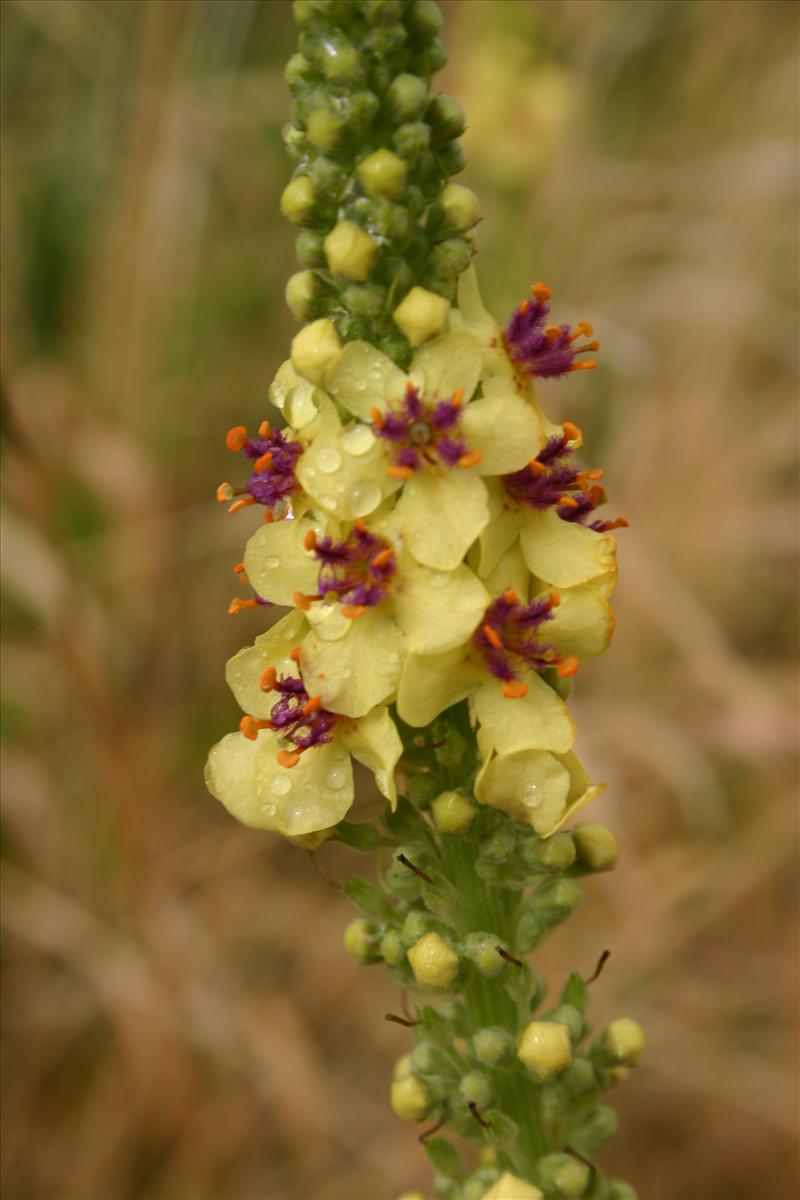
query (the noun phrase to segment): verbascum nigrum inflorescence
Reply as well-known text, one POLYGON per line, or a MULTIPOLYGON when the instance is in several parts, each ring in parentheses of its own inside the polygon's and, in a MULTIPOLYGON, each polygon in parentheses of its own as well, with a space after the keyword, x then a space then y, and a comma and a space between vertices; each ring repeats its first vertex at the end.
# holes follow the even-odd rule
POLYGON ((289 280, 286 301, 303 324, 271 386, 270 399, 281 420, 230 429, 226 446, 244 459, 236 483, 221 483, 216 495, 233 512, 252 509, 263 514, 236 569, 242 589, 229 610, 277 606, 288 611, 228 663, 227 680, 244 713, 239 728, 211 749, 206 774, 209 790, 243 823, 282 834, 310 851, 332 838, 379 857, 377 886, 356 877, 341 884, 362 912, 345 930, 345 947, 361 964, 383 964, 417 1002, 404 1018, 416 1045, 396 1066, 390 1105, 400 1119, 426 1124, 421 1139, 433 1166, 435 1194, 445 1200, 632 1198, 628 1184, 606 1179, 594 1156, 617 1126, 605 1097, 641 1059, 644 1037, 635 1022, 623 1016, 592 1037, 585 980, 574 971, 549 1002, 529 956, 581 903, 581 878, 615 866, 618 842, 607 827, 575 816, 600 793, 575 756, 569 693, 582 660, 601 654, 611 638, 617 519, 606 519, 602 472, 577 462, 583 435, 576 424, 550 422, 535 402, 533 380, 591 368, 598 345, 588 324, 553 324, 550 287, 538 282, 502 326, 483 307, 472 259, 476 196, 449 178, 463 166, 461 110, 451 97, 430 94, 431 76, 444 61, 440 12, 431 0, 295 0, 300 47, 286 67, 293 100, 286 142, 297 167, 282 196, 282 210, 298 227, 297 254, 303 269, 289 280), (354 801, 353 758, 368 768, 387 803, 381 825, 346 820, 354 801))

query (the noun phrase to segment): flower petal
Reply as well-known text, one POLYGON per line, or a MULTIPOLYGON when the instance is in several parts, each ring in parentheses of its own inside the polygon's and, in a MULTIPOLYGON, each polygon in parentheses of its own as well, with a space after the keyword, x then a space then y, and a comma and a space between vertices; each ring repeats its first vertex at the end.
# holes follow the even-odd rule
POLYGON ((536 672, 529 672, 525 679, 528 686, 527 694, 512 700, 503 695, 499 681, 491 679, 483 683, 477 693, 475 703, 478 720, 488 729, 495 747, 499 754, 509 754, 523 750, 551 750, 562 754, 571 748, 575 735, 575 728, 565 703, 541 678, 536 672))
POLYGON ((405 391, 406 377, 393 361, 371 344, 363 341, 352 341, 345 346, 326 374, 326 389, 343 408, 365 422, 371 421, 371 410, 375 408, 384 413, 390 403, 401 399, 405 391))
POLYGON ((410 653, 404 664, 398 689, 397 710, 401 719, 411 726, 418 727, 426 725, 442 712, 474 692, 486 674, 465 660, 465 647, 459 647, 441 654, 423 656, 410 653))
POLYGON ((262 674, 268 666, 274 666, 279 674, 297 675, 297 665, 290 657, 291 650, 299 646, 308 628, 302 612, 295 610, 284 617, 264 633, 257 637, 254 644, 243 648, 229 660, 226 666, 226 679, 239 705, 246 714, 263 719, 268 719, 276 699, 275 695, 261 690, 259 683, 262 674))
POLYGON ((579 660, 599 656, 608 648, 615 626, 615 620, 608 598, 613 590, 615 580, 613 575, 605 575, 573 588, 565 588, 560 591, 560 603, 552 612, 552 617, 546 625, 546 640, 554 645, 559 652, 565 655, 575 655, 579 660))
POLYGON ((553 831, 564 818, 570 787, 570 773, 554 754, 539 750, 525 750, 514 753, 498 755, 486 761, 479 772, 475 784, 475 795, 480 802, 503 811, 514 820, 532 827, 536 832, 546 836, 553 831))
POLYGON ((252 586, 260 597, 277 605, 292 606, 294 593, 315 594, 320 565, 303 544, 306 533, 312 529, 318 532, 318 524, 305 517, 299 519, 283 520, 264 525, 248 540, 244 557, 245 571, 252 586))
POLYGON ((354 792, 350 759, 340 740, 304 751, 295 767, 282 767, 275 757, 282 746, 274 731, 260 731, 256 740, 251 740, 238 733, 227 734, 210 752, 206 767, 205 779, 209 791, 243 824, 257 828, 276 831, 292 837, 329 828, 341 820, 352 805, 354 792))
POLYGON ((544 439, 536 410, 510 388, 487 394, 465 406, 461 423, 465 443, 470 450, 480 450, 482 455, 479 468, 482 475, 501 475, 519 470, 538 454, 544 439))
POLYGON ((517 506, 510 499, 498 480, 489 478, 485 480, 489 494, 490 516, 488 523, 480 535, 479 544, 478 572, 482 578, 486 578, 496 565, 502 556, 517 538, 522 520, 517 506))
MULTIPOLYGON (((326 639, 325 621, 318 623, 302 642, 301 671, 309 694, 321 696, 323 707, 352 718, 361 718, 375 706, 392 698, 396 690, 401 670, 401 638, 384 603, 366 611, 359 618, 346 620, 349 626, 344 635, 326 639)), ((338 612, 329 617, 335 624, 334 632, 338 634, 341 622, 338 612)))
POLYGON ((599 575, 605 575, 614 569, 616 545, 613 538, 607 534, 602 534, 576 523, 563 520, 553 507, 541 512, 529 508, 522 512, 520 539, 526 562, 532 573, 544 582, 560 587, 571 587, 585 582, 599 575))
POLYGON ((450 572, 435 571, 415 563, 412 556, 405 554, 400 562, 397 580, 390 602, 394 617, 405 636, 408 651, 420 654, 437 654, 459 645, 467 640, 476 627, 490 601, 490 596, 483 585, 469 568, 463 565, 450 572))
POLYGON ((372 514, 384 500, 402 486, 402 481, 389 475, 386 469, 389 461, 387 445, 375 437, 369 425, 353 423, 341 428, 322 428, 297 463, 296 475, 306 492, 322 510, 349 521, 372 514))
POLYGON ((409 372, 410 378, 426 396, 437 396, 443 399, 450 398, 457 389, 463 390, 465 401, 469 401, 477 388, 481 367, 481 352, 474 338, 465 332, 447 334, 425 345, 414 355, 409 372))
MULTIPOLYGON (((498 596, 508 588, 512 589, 518 596, 523 603, 527 602, 531 579, 518 542, 508 549, 485 579, 486 585, 492 596, 498 596)), ((547 625, 548 636, 545 640, 549 640, 549 624, 547 625)))
POLYGON ((542 813, 541 828, 536 828, 542 837, 548 837, 559 829, 577 812, 606 790, 607 784, 591 785, 589 778, 573 752, 560 757, 569 774, 570 782, 565 808, 562 815, 547 826, 542 813))
POLYGON ((406 482, 394 512, 396 524, 406 538, 409 549, 419 563, 443 570, 451 570, 458 566, 472 542, 479 536, 489 519, 488 497, 485 485, 473 469, 452 469, 424 468, 406 482))
POLYGON ((393 809, 396 805, 396 787, 394 777, 395 770, 403 749, 400 737, 386 707, 378 707, 357 721, 342 723, 341 742, 359 762, 373 772, 377 787, 390 802, 393 809))

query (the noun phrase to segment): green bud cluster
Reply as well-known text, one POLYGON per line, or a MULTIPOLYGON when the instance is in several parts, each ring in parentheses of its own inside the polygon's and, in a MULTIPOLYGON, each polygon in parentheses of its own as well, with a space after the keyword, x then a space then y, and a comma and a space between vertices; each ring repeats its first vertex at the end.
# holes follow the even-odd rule
POLYGON ((419 997, 415 1010, 392 1018, 409 1025, 416 1045, 398 1064, 391 1090, 392 1110, 406 1122, 442 1124, 485 1150, 479 1170, 466 1171, 453 1145, 440 1135, 424 1141, 434 1169, 435 1194, 444 1200, 527 1194, 547 1200, 625 1196, 627 1184, 608 1182, 598 1167, 586 1165, 616 1130, 616 1115, 603 1099, 641 1059, 644 1044, 640 1028, 627 1017, 618 1018, 592 1039, 587 983, 574 972, 548 1007, 544 1007, 545 986, 525 958, 582 900, 577 875, 609 868, 607 829, 592 822, 542 838, 497 810, 478 805, 470 791, 478 761, 467 705, 463 702, 434 721, 423 749, 416 744, 416 732, 400 725, 410 770, 407 794, 384 817, 382 834, 343 823, 333 836, 361 850, 380 848, 383 858, 376 886, 354 878, 343 884, 363 914, 347 927, 344 944, 359 964, 384 962, 399 986, 419 997), (537 1129, 527 1123, 537 1113, 537 1129))
POLYGON ((295 316, 305 322, 328 316, 343 340, 359 338, 372 342, 403 366, 408 362, 412 345, 425 336, 428 326, 408 319, 398 308, 414 287, 450 303, 457 279, 468 264, 474 248, 470 232, 480 218, 474 192, 448 180, 464 168, 464 153, 458 140, 465 127, 464 114, 452 96, 430 94, 432 76, 447 60, 438 34, 444 18, 431 0, 294 0, 299 48, 286 65, 285 78, 292 95, 291 120, 285 131, 285 143, 296 168, 281 197, 281 211, 297 227, 296 254, 302 270, 289 279, 286 302, 295 316))

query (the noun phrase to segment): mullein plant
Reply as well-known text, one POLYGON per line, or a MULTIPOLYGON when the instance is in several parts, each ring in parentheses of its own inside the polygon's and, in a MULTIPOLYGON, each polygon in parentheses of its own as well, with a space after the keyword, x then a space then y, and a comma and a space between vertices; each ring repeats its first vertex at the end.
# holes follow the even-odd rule
POLYGON ((227 448, 245 460, 216 494, 232 514, 251 507, 264 515, 236 568, 241 587, 229 611, 265 606, 289 610, 228 663, 227 680, 243 712, 240 726, 210 750, 208 788, 238 820, 277 833, 312 853, 330 839, 377 856, 377 886, 357 877, 339 884, 361 911, 344 932, 345 947, 360 964, 384 964, 411 1001, 395 1016, 416 1043, 397 1064, 389 1096, 397 1118, 424 1126, 419 1138, 434 1168, 434 1193, 445 1200, 633 1197, 628 1184, 606 1178, 594 1156, 618 1124, 604 1098, 642 1058, 643 1036, 635 1021, 623 1016, 592 1037, 585 978, 574 971, 549 1001, 529 956, 581 903, 581 878, 614 867, 619 849, 612 831, 593 820, 572 820, 600 791, 576 758, 568 695, 582 659, 602 654, 612 635, 616 521, 603 518, 602 472, 578 464, 582 435, 575 423, 551 423, 537 405, 532 382, 591 368, 598 345, 589 326, 551 323, 551 288, 537 282, 503 327, 484 309, 472 261, 479 212, 475 194, 449 178, 463 168, 463 113, 452 97, 430 93, 431 76, 445 61, 439 8, 430 0, 294 0, 299 43, 285 70, 293 101, 285 141, 296 168, 282 195, 281 210, 297 227, 299 270, 286 285, 287 305, 303 324, 269 391, 280 420, 228 431, 227 448), (387 803, 380 825, 346 820, 354 801, 353 759, 368 768, 387 803))

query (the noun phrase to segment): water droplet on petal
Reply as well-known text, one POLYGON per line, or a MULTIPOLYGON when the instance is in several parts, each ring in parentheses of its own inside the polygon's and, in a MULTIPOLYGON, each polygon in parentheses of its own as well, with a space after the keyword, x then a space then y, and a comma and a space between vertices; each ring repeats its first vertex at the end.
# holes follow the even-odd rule
POLYGON ((284 796, 288 794, 292 786, 291 780, 288 774, 289 768, 281 768, 281 773, 273 775, 269 784, 270 790, 275 794, 279 796, 284 796))
POLYGON ((272 569, 277 569, 280 565, 280 561, 278 557, 274 555, 270 555, 265 558, 264 563, 265 567, 272 569))
POLYGON ((391 665, 396 665, 399 661, 399 654, 392 652, 387 655, 387 663, 391 665))
POLYGON ((347 780, 347 767, 343 764, 339 764, 331 768, 326 777, 326 785, 333 790, 337 790, 343 787, 347 780))
POLYGON ((273 816, 277 810, 277 806, 273 803, 269 802, 267 803, 263 803, 261 807, 262 812, 267 816, 273 816))
POLYGON ((322 507, 329 511, 335 511, 337 504, 335 497, 328 495, 330 496, 321 496, 319 501, 322 507))
POLYGON ((377 507, 381 500, 381 491, 379 485, 374 480, 366 479, 353 484, 347 495, 347 500, 350 510, 354 517, 362 517, 368 515, 377 507))
POLYGON ((350 668, 345 667, 340 670, 340 677, 343 679, 349 679, 352 673, 350 668))
POLYGON ((362 455, 371 449, 376 441, 375 435, 367 425, 361 424, 354 424, 345 429, 341 434, 340 443, 343 449, 349 454, 355 456, 362 455))
POLYGON ((324 447, 317 453, 317 463, 319 470, 326 474, 334 473, 341 465, 342 459, 339 451, 336 447, 331 446, 324 447))
POLYGON ((444 572, 431 572, 429 576, 429 583, 432 588, 442 588, 446 586, 450 577, 448 573, 444 572))
POLYGON ((318 414, 318 408, 314 398, 314 390, 306 385, 298 385, 290 390, 286 398, 283 411, 287 421, 294 428, 299 430, 303 428, 316 418, 318 414))

